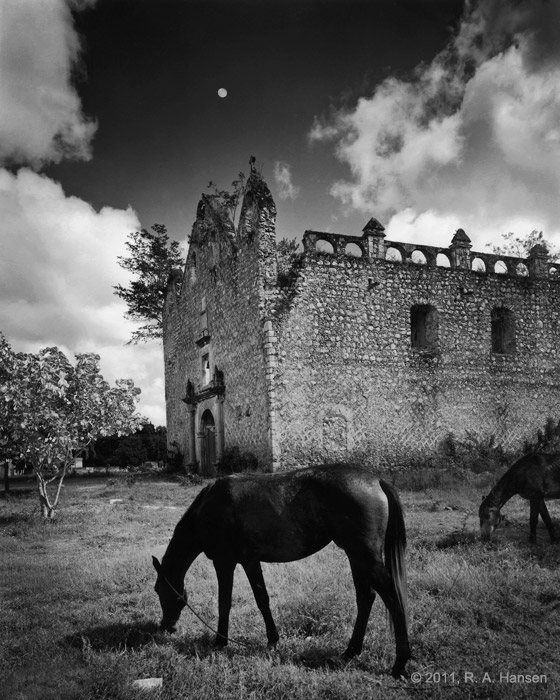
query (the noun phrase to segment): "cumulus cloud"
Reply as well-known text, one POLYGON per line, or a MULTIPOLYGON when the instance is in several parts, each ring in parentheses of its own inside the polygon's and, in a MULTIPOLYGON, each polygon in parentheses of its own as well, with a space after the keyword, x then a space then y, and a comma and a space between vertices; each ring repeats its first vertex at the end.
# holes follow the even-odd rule
POLYGON ((278 188, 278 196, 283 200, 293 200, 297 198, 299 194, 300 188, 293 185, 291 167, 287 162, 277 161, 274 164, 273 174, 278 188))
POLYGON ((34 352, 43 347, 56 345, 71 358, 74 352, 95 352, 100 354, 103 375, 111 382, 120 377, 132 378, 142 390, 140 411, 157 424, 164 424, 161 345, 156 344, 137 346, 126 345, 135 326, 123 318, 126 307, 113 293, 113 285, 128 284, 127 273, 117 264, 117 256, 127 254, 125 244, 128 232, 138 229, 140 224, 134 211, 105 208, 98 211, 79 198, 67 196, 59 183, 23 167, 15 175, 0 169, 0 210, 3 220, 2 253, 0 257, 0 329, 17 351, 34 352))
MULTIPOLYGON (((64 0, 0 0, 0 161, 31 164, 36 167, 45 162, 58 162, 64 158, 88 159, 91 155, 90 144, 96 127, 93 121, 84 116, 79 98, 72 84, 72 77, 79 63, 80 44, 73 27, 69 3, 64 0)), ((71 4, 80 7, 90 4, 82 0, 71 4)))
POLYGON ((60 184, 36 172, 44 164, 69 158, 90 159, 95 124, 84 116, 72 80, 79 61, 80 45, 72 24, 70 6, 79 9, 93 3, 85 0, 0 0, 0 165, 10 165, 10 170, 0 168, 0 215, 2 222, 2 251, 0 255, 0 329, 16 351, 35 352, 43 347, 56 345, 71 359, 75 352, 97 352, 101 357, 101 370, 110 383, 119 378, 132 378, 142 390, 139 410, 157 425, 165 423, 161 347, 155 344, 141 347, 126 345, 135 325, 123 319, 126 307, 113 293, 113 285, 128 284, 128 276, 117 263, 117 256, 126 254, 126 234, 140 227, 135 211, 104 208, 97 212, 88 202, 65 194, 60 184))
POLYGON ((129 279, 117 262, 117 256, 126 254, 126 233, 138 229, 139 222, 134 211, 105 208, 98 212, 80 198, 66 196, 59 184, 24 167, 16 175, 0 169, 0 210, 3 220, 2 253, 0 259, 0 329, 18 351, 35 352, 41 347, 56 345, 71 357, 74 352, 98 352, 101 356, 104 375, 111 381, 119 377, 131 377, 143 389, 141 410, 159 423, 164 422, 161 400, 161 346, 139 347, 125 346, 135 325, 123 319, 125 305, 113 295, 113 286, 118 283, 127 284, 129 279))
POLYGON ((493 230, 495 239, 513 221, 525 228, 520 234, 541 227, 549 237, 560 237, 560 199, 557 195, 560 183, 560 46, 557 40, 560 30, 560 4, 541 0, 482 0, 466 3, 463 17, 451 42, 428 64, 419 66, 409 81, 388 78, 369 95, 360 98, 353 108, 337 110, 327 118, 316 119, 309 134, 311 141, 333 141, 337 157, 350 168, 351 178, 334 183, 330 192, 351 209, 366 212, 400 225, 407 216, 416 219, 425 212, 443 222, 452 218, 474 227, 470 236, 480 240, 483 231, 493 230))

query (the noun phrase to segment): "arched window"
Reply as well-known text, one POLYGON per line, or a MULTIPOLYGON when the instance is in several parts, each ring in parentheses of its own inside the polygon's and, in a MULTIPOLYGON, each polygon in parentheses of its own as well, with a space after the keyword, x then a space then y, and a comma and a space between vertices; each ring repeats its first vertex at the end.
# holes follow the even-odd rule
POLYGON ((318 239, 315 246, 315 250, 317 253, 330 254, 334 254, 334 248, 332 244, 328 241, 324 239, 318 239))
POLYGON ((509 309, 504 307, 496 307, 492 309, 491 316, 492 352, 499 354, 513 354, 516 348, 515 329, 515 320, 513 312, 509 309))
POLYGON ((508 270, 507 266, 505 262, 501 260, 499 260, 495 263, 494 268, 494 272, 498 274, 507 274, 508 270))
POLYGON ((358 244, 351 242, 346 245, 345 250, 345 255, 352 257, 360 258, 363 257, 363 252, 361 248, 358 244))
POLYGON ((472 261, 471 265, 471 269, 476 272, 486 272, 486 265, 484 261, 480 258, 479 257, 475 257, 472 261))
POLYGON ((444 253, 438 253, 436 260, 436 265, 441 267, 450 268, 451 265, 449 257, 444 253))
POLYGON ((386 260, 394 262, 402 262, 402 254, 397 248, 393 247, 389 247, 386 251, 386 260))
POLYGON ((420 250, 414 250, 411 255, 411 262, 415 264, 421 265, 425 265, 427 264, 427 260, 425 254, 420 250))
POLYGON ((410 315, 411 333, 411 347, 416 350, 427 352, 434 352, 438 350, 439 342, 439 332, 438 313, 436 307, 429 305, 414 305, 411 309, 410 315))

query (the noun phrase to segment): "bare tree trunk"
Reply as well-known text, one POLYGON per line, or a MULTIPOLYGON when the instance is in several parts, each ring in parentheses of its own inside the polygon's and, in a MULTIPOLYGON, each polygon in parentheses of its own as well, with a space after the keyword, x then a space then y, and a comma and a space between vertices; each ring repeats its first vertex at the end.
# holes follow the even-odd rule
POLYGON ((36 468, 36 474, 38 482, 39 500, 43 517, 50 520, 54 519, 58 505, 59 500, 64 478, 68 467, 68 462, 66 461, 60 474, 55 476, 50 479, 46 480, 41 472, 40 468, 36 468), (58 478, 59 480, 54 499, 52 503, 49 497, 48 488, 48 484, 56 480, 58 478))
POLYGON ((6 461, 4 463, 4 490, 6 494, 8 494, 10 490, 9 467, 10 462, 6 461))

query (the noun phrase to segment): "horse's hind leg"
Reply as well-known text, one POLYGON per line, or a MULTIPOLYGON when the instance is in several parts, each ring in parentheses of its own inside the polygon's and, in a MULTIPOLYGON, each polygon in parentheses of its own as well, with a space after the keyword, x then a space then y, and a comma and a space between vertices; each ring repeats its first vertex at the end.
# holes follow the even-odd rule
POLYGON ((390 614, 395 634, 396 650, 396 659, 391 672, 394 677, 399 678, 404 671, 405 666, 411 655, 408 633, 406 614, 399 600, 393 579, 382 561, 374 560, 368 566, 363 563, 369 560, 365 557, 360 560, 350 560, 355 585, 358 604, 358 614, 353 635, 344 656, 348 659, 361 651, 364 636, 371 607, 375 597, 375 591, 379 594, 390 614))
POLYGON ((214 560, 214 567, 216 572, 218 583, 218 601, 219 617, 217 634, 215 640, 215 645, 221 647, 226 646, 228 642, 229 617, 231 606, 235 563, 228 561, 214 560))
POLYGON ((539 502, 540 499, 530 499, 530 529, 529 542, 533 543, 536 542, 536 533, 538 521, 540 507, 539 502))
POLYGON ((269 647, 275 646, 278 641, 279 637, 270 609, 269 600, 260 562, 256 561, 241 562, 250 583, 258 607, 264 619, 269 647))
POLYGON ((539 502, 539 512, 546 527, 549 533, 551 543, 556 543, 556 536, 555 529, 553 524, 547 507, 543 498, 539 502))
POLYGON ((406 611, 400 601, 395 582, 384 564, 378 563, 374 572, 375 579, 373 584, 383 601, 390 614, 394 630, 396 647, 396 658, 391 673, 393 677, 398 678, 404 673, 405 665, 411 656, 411 652, 408 635, 408 628, 406 611))

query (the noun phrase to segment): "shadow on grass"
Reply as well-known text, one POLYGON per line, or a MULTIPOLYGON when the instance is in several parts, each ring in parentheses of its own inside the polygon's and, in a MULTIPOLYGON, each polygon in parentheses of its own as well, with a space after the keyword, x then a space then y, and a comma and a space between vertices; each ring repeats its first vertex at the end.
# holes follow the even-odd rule
POLYGON ((299 655, 295 656, 292 660, 296 665, 300 665, 306 668, 313 669, 321 669, 335 671, 343 670, 347 665, 339 651, 331 648, 324 648, 322 649, 315 649, 311 651, 307 651, 299 655))
POLYGON ((477 533, 464 531, 459 531, 451 532, 436 540, 435 545, 437 549, 446 549, 461 545, 467 545, 474 544, 479 541, 479 537, 477 533))
POLYGON ((96 651, 120 651, 140 648, 148 644, 164 639, 164 635, 156 623, 149 622, 132 626, 121 623, 91 628, 65 637, 63 641, 69 646, 80 649, 89 648, 96 651))
POLYGON ((239 649, 233 644, 225 648, 217 648, 211 635, 203 635, 194 639, 175 634, 170 634, 161 630, 155 622, 148 622, 135 625, 120 623, 90 628, 70 635, 63 639, 63 644, 83 651, 88 650, 107 652, 118 652, 139 649, 150 644, 173 647, 178 653, 187 658, 204 658, 223 651, 233 653, 239 649))
POLYGON ((5 500, 9 500, 13 498, 27 497, 35 493, 35 487, 19 487, 17 488, 10 488, 9 492, 3 491, 0 492, 0 499, 5 500))
POLYGON ((189 638, 179 635, 172 635, 161 631, 155 622, 148 622, 134 625, 119 623, 86 629, 63 638, 63 644, 83 652, 90 650, 100 652, 120 652, 140 649, 151 644, 159 646, 169 646, 186 659, 192 658, 203 659, 218 655, 256 657, 273 654, 289 655, 290 663, 309 669, 322 669, 332 671, 343 671, 348 665, 341 655, 340 650, 331 647, 319 648, 293 655, 286 650, 282 652, 268 649, 259 642, 232 642, 227 647, 216 647, 212 634, 203 634, 194 638, 189 638))
POLYGON ((0 527, 10 525, 26 523, 30 522, 33 518, 32 514, 26 513, 11 513, 9 514, 0 516, 0 527))

